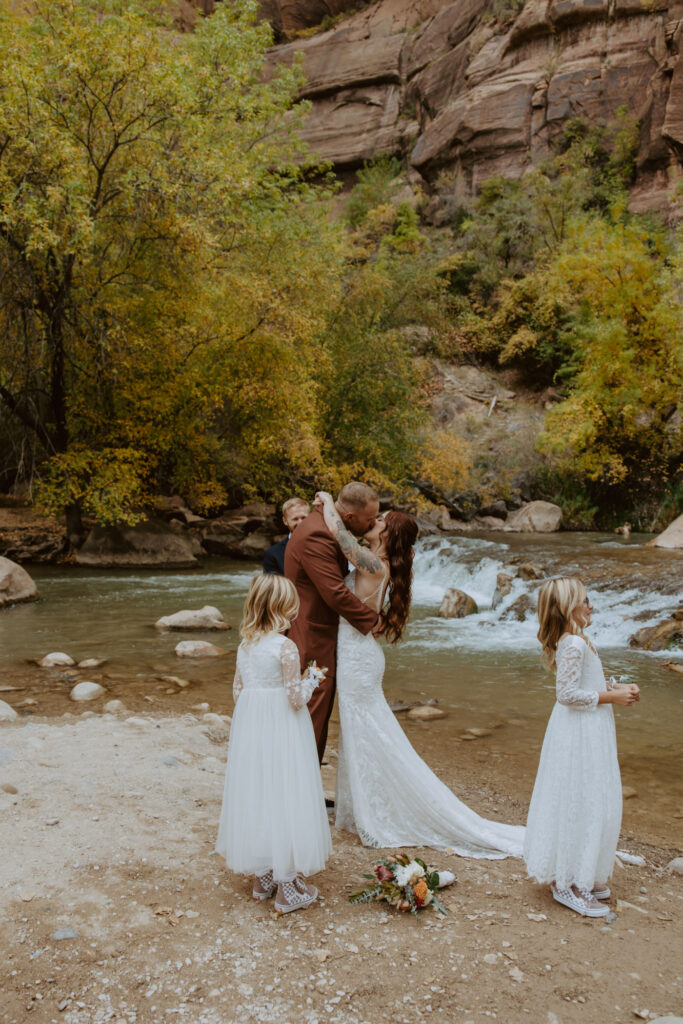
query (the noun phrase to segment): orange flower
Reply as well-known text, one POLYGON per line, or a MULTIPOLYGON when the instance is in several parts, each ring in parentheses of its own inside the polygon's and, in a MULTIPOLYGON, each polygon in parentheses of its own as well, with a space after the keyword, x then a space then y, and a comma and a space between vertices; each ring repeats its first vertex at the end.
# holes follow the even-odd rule
POLYGON ((423 905, 428 894, 428 887, 425 881, 422 879, 413 887, 413 891, 417 905, 419 906, 423 905))

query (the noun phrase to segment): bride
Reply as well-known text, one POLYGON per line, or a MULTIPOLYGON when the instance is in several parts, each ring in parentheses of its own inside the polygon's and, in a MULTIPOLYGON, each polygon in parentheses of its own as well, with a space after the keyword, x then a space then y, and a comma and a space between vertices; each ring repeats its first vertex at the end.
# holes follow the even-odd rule
MULTIPOLYGON (((428 846, 452 851, 463 856, 494 859, 522 855, 524 828, 497 823, 480 817, 457 798, 416 753, 384 698, 382 687, 385 664, 383 650, 372 634, 363 635, 341 618, 337 646, 337 691, 341 724, 336 797, 336 827, 357 832, 364 845, 380 848, 428 846)), ((362 546, 345 528, 330 494, 319 491, 315 502, 323 512, 326 525, 354 567, 345 583, 366 605, 380 612, 388 595, 384 635, 389 643, 396 643, 403 634, 410 610, 413 550, 418 531, 415 519, 394 509, 379 517, 364 539, 369 547, 362 546)))

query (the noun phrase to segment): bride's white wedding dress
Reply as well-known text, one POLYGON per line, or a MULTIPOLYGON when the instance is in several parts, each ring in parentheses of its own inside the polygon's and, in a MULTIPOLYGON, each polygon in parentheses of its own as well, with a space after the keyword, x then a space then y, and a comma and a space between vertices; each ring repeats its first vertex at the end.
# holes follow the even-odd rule
MULTIPOLYGON (((522 855, 525 829, 483 819, 459 800, 416 753, 384 698, 382 687, 385 664, 383 649, 371 634, 363 635, 341 618, 338 636, 336 672, 341 731, 339 743, 336 800, 336 827, 358 833, 364 845, 380 848, 424 846, 453 851, 462 856, 494 859, 522 855)), ((346 578, 347 586, 354 591, 355 571, 346 578)), ((377 592, 376 603, 383 592, 383 581, 377 592)))

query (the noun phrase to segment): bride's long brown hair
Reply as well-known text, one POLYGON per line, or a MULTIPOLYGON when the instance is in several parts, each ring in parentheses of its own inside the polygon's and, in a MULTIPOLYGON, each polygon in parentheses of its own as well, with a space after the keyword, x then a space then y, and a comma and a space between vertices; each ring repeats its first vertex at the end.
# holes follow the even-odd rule
POLYGON ((387 627, 384 635, 388 642, 395 643, 399 641, 403 633, 409 614, 411 601, 412 567, 414 554, 413 547, 418 535, 418 527, 416 521, 405 513, 395 510, 389 510, 384 517, 386 528, 383 535, 386 555, 390 568, 389 607, 387 613, 387 627))

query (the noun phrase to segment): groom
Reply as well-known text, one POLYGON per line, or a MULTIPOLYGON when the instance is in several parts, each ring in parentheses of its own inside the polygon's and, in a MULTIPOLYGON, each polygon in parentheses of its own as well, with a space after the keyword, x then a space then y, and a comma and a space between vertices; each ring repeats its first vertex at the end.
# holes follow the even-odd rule
MULTIPOLYGON (((366 634, 380 626, 380 616, 364 604, 346 587, 344 580, 348 567, 346 558, 326 527, 322 513, 315 508, 298 527, 290 540, 285 553, 285 576, 295 584, 300 600, 300 610, 289 631, 289 636, 300 650, 302 672, 312 659, 321 667, 328 667, 327 676, 315 690, 308 705, 313 722, 319 758, 322 763, 336 688, 336 646, 339 617, 343 617, 361 633, 366 634)), ((372 528, 379 511, 379 497, 371 487, 360 482, 350 482, 343 487, 336 502, 337 509, 347 529, 359 538, 372 528)))

